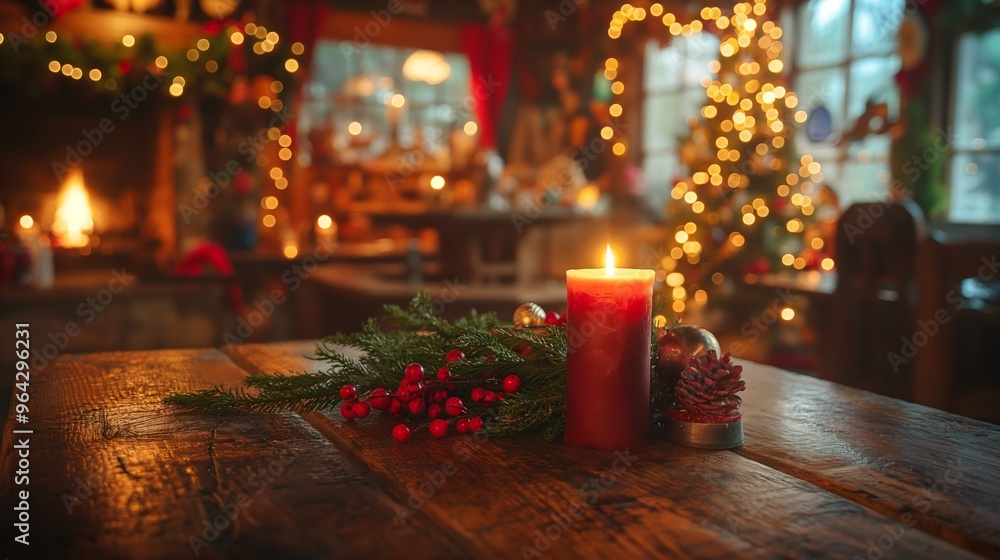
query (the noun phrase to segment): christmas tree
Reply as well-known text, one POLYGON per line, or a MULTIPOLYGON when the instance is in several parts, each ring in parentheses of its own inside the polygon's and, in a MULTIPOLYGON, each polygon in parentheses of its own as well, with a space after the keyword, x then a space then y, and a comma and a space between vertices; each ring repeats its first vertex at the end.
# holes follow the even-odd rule
MULTIPOLYGON (((692 299, 704 305, 711 290, 727 281, 786 268, 799 270, 834 267, 819 227, 813 224, 821 197, 823 176, 819 164, 808 155, 797 155, 791 136, 795 124, 807 120, 798 98, 784 83, 782 31, 766 0, 734 4, 731 13, 707 6, 684 24, 684 14, 667 13, 657 4, 650 6, 649 15, 659 18, 673 37, 705 31, 720 37, 719 53, 708 69, 717 77, 703 77, 706 101, 692 132, 706 139, 709 157, 692 166, 690 176, 676 182, 670 193, 672 199, 667 209, 671 238, 666 241, 659 265, 671 295, 673 312, 681 314, 692 299)), ((615 39, 626 22, 646 20, 646 10, 625 5, 613 18, 609 34, 615 39)))

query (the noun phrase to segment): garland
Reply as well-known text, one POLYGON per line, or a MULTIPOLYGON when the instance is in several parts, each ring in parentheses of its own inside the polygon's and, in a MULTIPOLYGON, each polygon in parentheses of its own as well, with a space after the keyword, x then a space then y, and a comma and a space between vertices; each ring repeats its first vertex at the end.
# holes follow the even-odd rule
MULTIPOLYGON (((525 432, 539 432, 550 441, 560 437, 564 426, 565 406, 567 337, 564 326, 550 325, 519 330, 500 322, 495 315, 472 312, 452 323, 434 314, 430 295, 421 291, 405 309, 391 304, 384 307, 384 320, 369 319, 358 333, 332 335, 319 344, 313 358, 327 366, 319 371, 292 375, 257 373, 246 378, 242 386, 217 388, 167 396, 165 402, 182 408, 214 413, 226 412, 267 413, 282 410, 306 411, 339 407, 346 418, 367 416, 369 406, 382 409, 388 395, 396 399, 412 390, 435 396, 430 406, 448 407, 450 416, 472 420, 472 426, 481 426, 493 435, 510 435, 525 432), (454 397, 464 409, 459 416, 450 412, 454 397), (360 357, 353 357, 336 347, 341 346, 360 351, 360 357), (416 377, 410 377, 416 363, 422 366, 416 377), (438 372, 424 381, 423 371, 438 372)), ((669 400, 670 388, 651 382, 652 410, 658 410, 669 400)), ((410 405, 411 418, 427 417, 420 405, 410 405)), ((434 434, 434 419, 428 425, 434 434)), ((423 397, 410 403, 424 402, 423 397)))
POLYGON ((284 84, 277 96, 287 102, 294 91, 294 75, 300 64, 298 58, 305 51, 301 44, 290 44, 286 41, 271 42, 277 34, 256 33, 265 28, 249 23, 230 22, 228 26, 216 21, 206 28, 203 36, 184 49, 170 48, 159 45, 154 35, 136 35, 130 45, 73 37, 50 30, 38 32, 30 38, 23 38, 14 33, 7 34, 0 48, 0 82, 32 95, 53 87, 82 86, 102 94, 117 95, 136 87, 148 87, 148 75, 171 79, 159 90, 175 97, 192 92, 216 96, 226 96, 236 78, 263 76, 284 84), (180 84, 179 88, 169 89, 172 84, 180 84))

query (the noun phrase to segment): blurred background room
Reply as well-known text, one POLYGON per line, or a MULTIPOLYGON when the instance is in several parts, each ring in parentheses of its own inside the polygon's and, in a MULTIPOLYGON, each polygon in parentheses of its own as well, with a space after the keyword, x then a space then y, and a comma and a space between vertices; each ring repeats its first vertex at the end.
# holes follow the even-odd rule
POLYGON ((989 0, 758 0, 742 3, 556 0, 0 0, 0 322, 30 321, 34 330, 33 365, 38 371, 61 354, 190 347, 314 338, 356 329, 386 303, 405 303, 419 290, 428 290, 448 318, 477 309, 508 317, 525 301, 559 312, 566 307, 565 270, 599 266, 608 242, 617 249, 621 265, 656 270, 656 324, 693 323, 710 329, 734 355, 992 422, 1000 422, 1000 371, 990 354, 1000 340, 1000 3, 989 0))

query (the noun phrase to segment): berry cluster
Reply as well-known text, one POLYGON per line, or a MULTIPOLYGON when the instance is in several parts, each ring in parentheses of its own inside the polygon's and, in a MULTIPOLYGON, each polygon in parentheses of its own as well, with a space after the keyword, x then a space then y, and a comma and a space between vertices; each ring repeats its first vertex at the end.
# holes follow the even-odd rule
POLYGON ((445 437, 452 426, 458 433, 475 433, 483 428, 482 414, 488 409, 495 406, 509 393, 516 393, 521 387, 521 379, 515 375, 508 375, 501 380, 490 373, 481 379, 463 379, 453 376, 448 364, 466 359, 465 353, 457 349, 449 351, 445 358, 446 365, 439 368, 433 378, 428 377, 422 364, 412 363, 407 366, 397 388, 392 393, 383 387, 374 388, 364 396, 360 396, 356 386, 344 385, 339 392, 343 401, 340 411, 345 419, 365 418, 372 408, 393 414, 413 418, 426 418, 430 422, 412 429, 405 423, 397 424, 392 431, 392 438, 401 443, 409 439, 413 431, 427 426, 432 437, 439 438, 445 437), (467 388, 472 383, 486 385, 473 387, 469 393, 473 404, 468 407, 456 393, 460 387, 467 388))

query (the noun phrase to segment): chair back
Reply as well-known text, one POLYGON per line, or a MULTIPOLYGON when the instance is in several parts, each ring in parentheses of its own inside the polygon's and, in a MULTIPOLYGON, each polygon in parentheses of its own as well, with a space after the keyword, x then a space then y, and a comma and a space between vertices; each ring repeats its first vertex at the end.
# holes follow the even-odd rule
POLYGON ((926 234, 926 225, 921 211, 911 200, 891 203, 860 203, 850 206, 839 219, 835 247, 835 259, 837 266, 837 284, 834 296, 832 335, 827 363, 832 367, 823 375, 836 381, 893 396, 905 398, 909 396, 909 366, 890 363, 888 356, 900 343, 901 337, 911 334, 915 311, 915 266, 917 251, 926 234))

